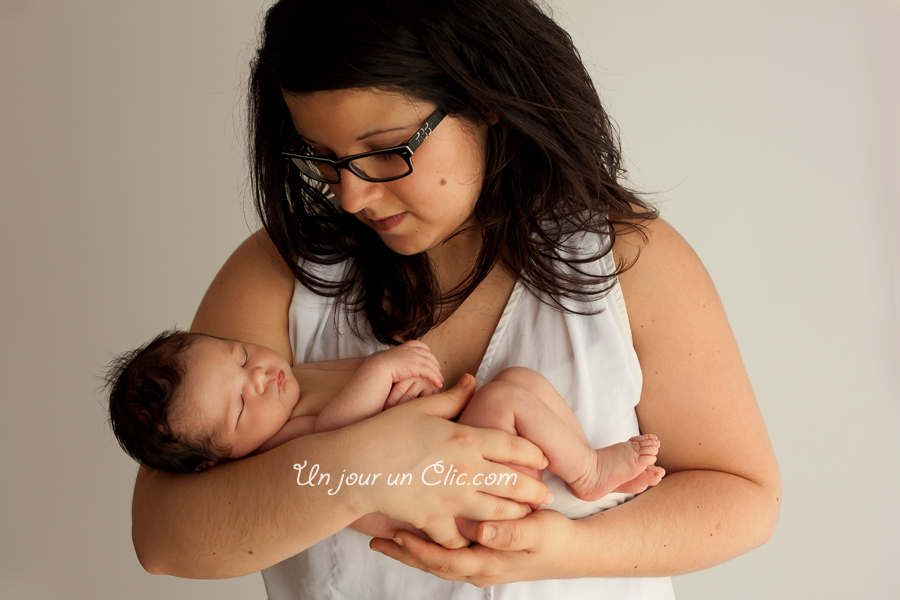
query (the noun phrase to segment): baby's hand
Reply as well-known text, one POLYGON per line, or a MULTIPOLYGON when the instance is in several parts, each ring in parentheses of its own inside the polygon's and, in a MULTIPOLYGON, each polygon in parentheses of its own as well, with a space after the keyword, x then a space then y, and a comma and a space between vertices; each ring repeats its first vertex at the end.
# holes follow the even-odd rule
MULTIPOLYGON (((364 367, 372 368, 389 374, 394 384, 411 380, 420 379, 430 383, 434 388, 439 389, 443 386, 443 378, 438 361, 423 342, 412 340, 385 351, 372 354, 365 360, 364 367)), ((419 395, 427 388, 413 381, 410 387, 414 386, 419 390, 415 397, 419 395)), ((401 397, 410 393, 408 387, 404 392, 397 395, 397 401, 401 397)), ((396 384, 391 392, 390 396, 394 397, 396 384)))
POLYGON ((406 402, 415 398, 428 396, 438 392, 439 388, 435 387, 428 379, 419 378, 405 380, 394 384, 383 408, 387 409, 406 402))

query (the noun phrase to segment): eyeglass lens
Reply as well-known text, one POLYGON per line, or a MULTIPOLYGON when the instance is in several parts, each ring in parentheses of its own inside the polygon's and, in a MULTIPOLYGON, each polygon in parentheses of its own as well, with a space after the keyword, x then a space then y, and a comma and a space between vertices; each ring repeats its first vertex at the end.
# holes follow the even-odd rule
MULTIPOLYGON (((347 165, 355 174, 364 178, 375 179, 391 179, 408 174, 411 170, 405 159, 397 154, 387 153, 363 157, 352 161, 347 165)), ((318 161, 292 157, 294 164, 305 174, 317 180, 323 180, 329 183, 337 183, 340 178, 337 170, 333 165, 318 161)))

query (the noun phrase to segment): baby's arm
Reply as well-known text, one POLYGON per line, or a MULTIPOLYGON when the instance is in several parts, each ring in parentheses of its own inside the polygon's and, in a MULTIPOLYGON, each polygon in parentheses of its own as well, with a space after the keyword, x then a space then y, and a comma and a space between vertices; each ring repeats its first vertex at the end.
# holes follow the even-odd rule
POLYGON ((422 396, 435 392, 444 384, 438 361, 423 343, 413 340, 386 351, 374 353, 365 359, 349 382, 320 413, 313 428, 313 432, 331 431, 360 421, 380 413, 385 407, 397 403, 392 390, 395 384, 415 379, 425 379, 432 385, 422 390, 422 396))
MULTIPOLYGON (((313 428, 315 432, 327 431, 346 426, 374 415, 397 403, 401 396, 408 395, 414 397, 436 392, 443 384, 439 363, 423 342, 409 341, 399 346, 369 356, 359 365, 355 375, 322 411, 316 420, 313 428), (431 385, 421 385, 423 379, 431 385)), ((428 535, 407 523, 395 520, 380 513, 370 513, 358 519, 347 527, 373 537, 391 538, 400 528, 428 540, 428 535)))
POLYGON ((367 358, 365 357, 341 359, 330 361, 325 361, 306 363, 295 365, 292 369, 295 375, 299 375, 299 372, 306 370, 329 371, 357 371, 367 358))
MULTIPOLYGON (((264 452, 292 439, 313 433, 337 429, 367 418, 401 401, 401 397, 425 395, 436 392, 443 383, 438 362, 425 345, 415 340, 365 358, 305 364, 294 367, 294 374, 299 380, 304 378, 304 371, 356 371, 353 377, 325 406, 318 415, 299 416, 289 420, 281 430, 255 452, 264 452)), ((406 523, 392 519, 380 513, 370 513, 348 526, 369 536, 390 538, 398 530, 402 529, 429 540, 427 534, 406 523)), ((336 373, 325 380, 320 380, 321 392, 328 394, 328 387, 339 382, 340 378, 336 373)), ((307 385, 311 383, 308 378, 313 373, 306 373, 307 385)))
POLYGON ((384 408, 395 405, 400 392, 415 396, 433 394, 443 382, 438 363, 425 344, 417 341, 411 341, 386 351, 375 353, 367 357, 296 365, 292 371, 300 383, 307 401, 312 403, 312 411, 320 413, 293 417, 271 438, 253 453, 259 454, 293 439, 312 433, 335 430, 377 414, 384 408), (348 372, 354 372, 353 376, 347 381, 348 372))

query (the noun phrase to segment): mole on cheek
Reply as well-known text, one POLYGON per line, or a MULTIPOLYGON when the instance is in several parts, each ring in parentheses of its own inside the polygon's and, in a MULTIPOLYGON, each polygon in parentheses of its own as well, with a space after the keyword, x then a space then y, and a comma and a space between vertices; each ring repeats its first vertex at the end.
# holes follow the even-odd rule
POLYGON ((446 179, 441 178, 440 184, 441 186, 445 186, 447 182, 446 179))

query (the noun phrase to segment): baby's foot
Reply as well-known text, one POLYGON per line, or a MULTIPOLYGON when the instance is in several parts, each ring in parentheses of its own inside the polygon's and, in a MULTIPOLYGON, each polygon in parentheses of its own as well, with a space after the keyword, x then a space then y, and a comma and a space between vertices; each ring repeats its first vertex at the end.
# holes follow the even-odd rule
POLYGON ((638 494, 646 490, 647 487, 654 486, 659 483, 665 474, 665 469, 655 466, 648 466, 645 471, 632 480, 626 482, 613 490, 613 492, 629 494, 638 494))
POLYGON ((662 468, 651 466, 655 463, 660 443, 656 435, 650 434, 632 437, 628 441, 601 448, 592 450, 592 464, 588 465, 585 475, 569 483, 569 489, 579 498, 586 501, 596 500, 611 492, 630 493, 640 493, 650 486, 657 485, 665 473, 662 468))

